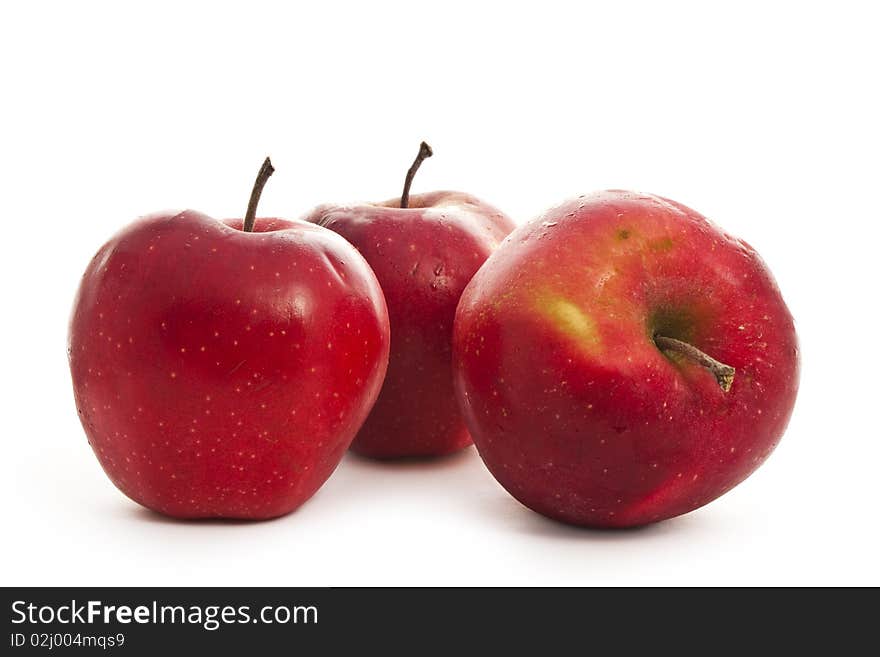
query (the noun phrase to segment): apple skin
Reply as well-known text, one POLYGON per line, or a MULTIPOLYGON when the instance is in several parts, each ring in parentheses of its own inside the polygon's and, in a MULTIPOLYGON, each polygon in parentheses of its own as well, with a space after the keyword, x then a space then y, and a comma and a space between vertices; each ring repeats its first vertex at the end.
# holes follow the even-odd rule
POLYGON ((440 191, 410 196, 409 206, 401 210, 399 198, 376 204, 349 206, 321 205, 304 218, 341 234, 361 252, 373 269, 383 289, 391 323, 391 354, 386 378, 376 404, 351 446, 354 452, 373 458, 427 457, 445 455, 472 444, 455 399, 452 378, 452 329, 456 306, 463 289, 496 246, 515 227, 512 221, 497 209, 469 195, 460 192, 440 191))
POLYGON ((707 504, 745 479, 769 456, 787 427, 800 381, 798 346, 793 320, 769 271, 752 246, 725 233, 688 207, 659 197, 620 191, 608 191, 569 200, 515 231, 481 268, 463 294, 455 320, 454 348, 456 392, 480 456, 501 485, 528 508, 563 522, 594 527, 631 527, 674 517, 707 504), (653 342, 655 333, 686 341, 737 370, 730 391, 725 393, 707 369, 676 354, 667 357, 653 342))
POLYGON ((173 517, 264 519, 287 514, 307 500, 333 472, 377 397, 386 368, 390 338, 387 312, 379 285, 363 258, 336 234, 305 222, 258 218, 253 232, 242 232, 242 219, 222 222, 191 210, 148 215, 122 230, 99 250, 84 274, 74 306, 69 335, 69 357, 77 410, 90 443, 109 479, 130 498, 148 508, 173 517))

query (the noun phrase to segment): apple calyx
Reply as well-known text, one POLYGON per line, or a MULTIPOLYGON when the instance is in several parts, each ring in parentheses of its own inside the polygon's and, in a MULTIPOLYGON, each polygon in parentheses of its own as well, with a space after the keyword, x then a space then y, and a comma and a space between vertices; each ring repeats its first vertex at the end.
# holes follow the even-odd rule
POLYGON ((713 358, 689 343, 661 335, 656 335, 653 340, 659 349, 679 353, 708 369, 715 377, 720 387, 725 393, 730 391, 734 378, 736 369, 713 358))
POLYGON ((263 189, 268 179, 275 171, 269 157, 266 157, 258 173, 252 190, 244 220, 242 230, 245 232, 252 232, 255 222, 257 206, 263 189))
POLYGON ((400 201, 400 208, 404 209, 408 207, 410 190, 415 175, 424 160, 433 155, 433 150, 426 142, 422 141, 420 145, 419 151, 415 159, 407 172, 404 186, 400 201))

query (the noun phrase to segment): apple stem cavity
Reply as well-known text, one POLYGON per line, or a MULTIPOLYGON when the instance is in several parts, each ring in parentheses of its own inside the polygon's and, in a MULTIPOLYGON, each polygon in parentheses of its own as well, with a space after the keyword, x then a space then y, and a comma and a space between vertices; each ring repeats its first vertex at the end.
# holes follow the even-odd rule
POLYGON ((243 232, 252 232, 255 223, 257 206, 264 187, 267 181, 275 171, 269 157, 266 157, 258 173, 252 190, 243 224, 243 232))
POLYGON ((709 370, 715 377, 722 390, 726 393, 730 391, 734 378, 736 369, 713 358, 689 343, 657 334, 654 338, 655 345, 661 350, 675 352, 681 354, 709 370))
POLYGON ((426 142, 422 141, 420 145, 419 151, 415 159, 407 172, 404 186, 400 201, 400 208, 404 209, 408 208, 410 189, 415 175, 424 160, 433 155, 433 150, 426 142))

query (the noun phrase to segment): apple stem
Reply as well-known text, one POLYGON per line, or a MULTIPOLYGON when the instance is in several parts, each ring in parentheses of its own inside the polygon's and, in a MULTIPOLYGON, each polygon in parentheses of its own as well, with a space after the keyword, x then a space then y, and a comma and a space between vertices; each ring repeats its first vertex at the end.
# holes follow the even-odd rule
POLYGON ((244 220, 243 227, 243 232, 252 232, 255 222, 257 206, 264 187, 267 181, 275 171, 269 157, 266 157, 258 173, 252 190, 244 220))
POLYGON ((655 343, 660 350, 676 352, 683 355, 709 370, 715 377, 722 390, 729 393, 734 379, 735 368, 720 362, 688 343, 669 337, 658 335, 653 338, 655 343))
POLYGON ((400 201, 400 208, 406 209, 409 204, 409 199, 410 189, 415 175, 424 160, 433 155, 432 148, 426 142, 422 141, 417 155, 406 175, 404 186, 400 201))

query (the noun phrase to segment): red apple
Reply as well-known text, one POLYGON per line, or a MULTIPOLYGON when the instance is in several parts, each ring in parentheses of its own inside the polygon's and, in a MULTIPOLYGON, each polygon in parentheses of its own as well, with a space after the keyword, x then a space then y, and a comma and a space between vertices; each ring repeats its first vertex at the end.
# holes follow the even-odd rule
POLYGON ((272 169, 266 159, 244 220, 219 221, 192 210, 151 214, 126 227, 99 250, 85 272, 74 307, 69 336, 69 357, 77 408, 91 446, 111 481, 131 499, 153 510, 175 517, 269 518, 288 513, 308 499, 332 473, 373 404, 386 369, 389 344, 388 315, 378 283, 364 259, 337 234, 306 222, 253 218, 259 191, 272 169))
POLYGON ((352 451, 375 458, 444 455, 472 444, 455 400, 452 380, 451 345, 454 314, 461 292, 498 243, 514 228, 511 220, 497 209, 465 193, 445 191, 409 196, 411 181, 421 161, 432 154, 424 142, 407 176, 402 197, 380 203, 349 206, 319 206, 305 218, 338 233, 352 243, 370 263, 383 289, 391 323, 391 352, 387 376, 375 406, 352 444, 352 451))
POLYGON ((569 523, 598 527, 625 527, 645 524, 683 514, 708 503, 740 483, 766 459, 786 429, 798 389, 798 346, 793 320, 768 269, 751 246, 726 234, 690 208, 660 197, 609 190, 568 201, 514 232, 477 273, 463 294, 455 321, 456 390, 474 441, 489 470, 516 499, 537 512, 569 523))

